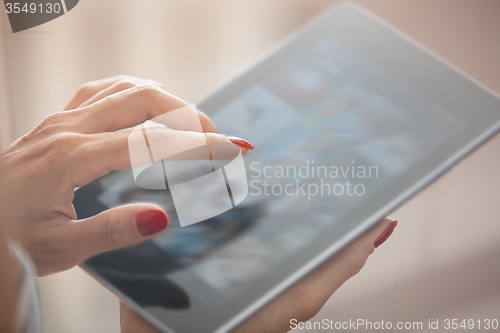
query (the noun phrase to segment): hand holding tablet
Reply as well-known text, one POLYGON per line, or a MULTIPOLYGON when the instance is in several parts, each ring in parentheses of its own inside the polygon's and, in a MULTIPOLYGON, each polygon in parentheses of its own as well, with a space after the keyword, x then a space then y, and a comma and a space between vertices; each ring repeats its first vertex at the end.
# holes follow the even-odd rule
MULTIPOLYGON (((5 202, 12 231, 31 255, 40 276, 69 269, 96 254, 142 242, 166 228, 169 220, 162 208, 152 204, 136 204, 115 208, 84 220, 78 220, 72 204, 74 190, 113 170, 130 168, 130 160, 127 145, 128 135, 132 130, 116 131, 141 123, 154 116, 187 105, 185 102, 165 92, 158 83, 131 77, 116 77, 89 83, 81 87, 63 112, 53 114, 47 118, 32 131, 14 143, 2 156, 2 173, 6 179, 6 190, 5 202)), ((176 131, 165 128, 155 128, 148 132, 150 138, 168 142, 173 136, 181 145, 193 142, 223 142, 236 147, 245 153, 250 149, 236 145, 225 136, 219 134, 210 119, 202 113, 198 113, 200 121, 206 133, 176 131)))

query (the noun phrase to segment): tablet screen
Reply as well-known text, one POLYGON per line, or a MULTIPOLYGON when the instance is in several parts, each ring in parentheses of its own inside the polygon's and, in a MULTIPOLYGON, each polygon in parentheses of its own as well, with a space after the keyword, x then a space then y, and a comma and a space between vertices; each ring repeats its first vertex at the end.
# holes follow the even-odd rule
MULTIPOLYGON (((238 94, 211 116, 221 133, 238 136, 249 140, 256 148, 245 156, 249 185, 249 194, 244 202, 231 211, 194 225, 181 228, 175 222, 175 210, 168 192, 140 189, 129 175, 110 186, 102 179, 104 191, 96 198, 107 208, 130 202, 154 202, 165 208, 174 221, 167 231, 153 239, 151 244, 138 246, 137 257, 151 257, 151 260, 139 260, 133 269, 129 262, 135 250, 115 254, 113 267, 132 274, 149 272, 166 277, 189 290, 197 290, 196 297, 211 307, 216 307, 238 294, 248 285, 315 239, 318 235, 397 177, 404 177, 405 172, 422 157, 453 136, 463 125, 462 121, 374 63, 343 41, 332 36, 325 36, 289 59, 282 65, 238 94)), ((94 258, 94 267, 110 268, 109 259, 99 264, 99 258, 94 258)))

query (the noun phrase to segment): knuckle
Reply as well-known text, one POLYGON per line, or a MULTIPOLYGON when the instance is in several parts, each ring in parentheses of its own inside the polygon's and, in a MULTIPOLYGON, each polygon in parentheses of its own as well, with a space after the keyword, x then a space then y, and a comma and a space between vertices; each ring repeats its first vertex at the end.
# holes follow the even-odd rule
POLYGON ((81 134, 70 132, 63 132, 55 134, 54 134, 51 141, 56 148, 64 148, 68 147, 69 149, 73 149, 80 144, 81 144, 84 139, 85 136, 81 134))
POLYGON ((104 220, 103 220, 101 233, 103 242, 108 245, 115 247, 119 246, 124 243, 125 236, 124 232, 122 228, 120 228, 119 222, 115 214, 108 214, 104 220))
POLYGON ((61 132, 55 134, 51 136, 48 142, 47 149, 53 154, 57 154, 57 158, 65 161, 69 163, 75 162, 76 164, 80 164, 81 160, 86 158, 85 150, 83 149, 84 143, 86 139, 84 135, 75 133, 67 132, 61 132))
POLYGON ((54 124, 57 125, 61 124, 66 123, 69 117, 67 112, 56 112, 46 117, 42 122, 45 126, 54 125, 54 124))
POLYGON ((77 96, 83 100, 87 100, 88 99, 94 95, 94 85, 92 82, 88 82, 81 85, 80 86, 77 90, 77 96))
POLYGON ((358 255, 353 257, 349 267, 348 274, 349 278, 354 276, 358 274, 364 266, 367 260, 366 256, 362 255, 358 255))
POLYGON ((160 88, 152 84, 148 83, 141 83, 132 88, 131 94, 135 97, 143 98, 144 99, 149 100, 161 94, 163 94, 163 90, 160 88))
POLYGON ((299 319, 302 322, 308 321, 309 320, 318 314, 321 308, 320 307, 312 306, 307 309, 305 309, 299 317, 303 317, 299 319))
POLYGON ((310 290, 304 290, 296 295, 296 299, 300 299, 300 302, 296 303, 294 311, 294 318, 300 321, 304 322, 314 317, 319 311, 324 303, 314 297, 315 293, 310 290))
POLYGON ((128 78, 125 78, 120 80, 115 84, 118 90, 124 90, 137 86, 137 83, 132 80, 128 78))
POLYGON ((152 127, 146 129, 146 133, 150 146, 156 147, 160 147, 166 142, 168 142, 178 136, 181 135, 181 131, 173 130, 169 128, 159 127, 152 127))
POLYGON ((52 133, 57 130, 62 128, 67 125, 68 125, 70 116, 67 112, 58 112, 48 116, 38 124, 32 132, 45 132, 52 133))
POLYGON ((117 75, 113 77, 116 81, 127 80, 133 81, 137 80, 137 78, 133 76, 121 74, 122 75, 117 75))

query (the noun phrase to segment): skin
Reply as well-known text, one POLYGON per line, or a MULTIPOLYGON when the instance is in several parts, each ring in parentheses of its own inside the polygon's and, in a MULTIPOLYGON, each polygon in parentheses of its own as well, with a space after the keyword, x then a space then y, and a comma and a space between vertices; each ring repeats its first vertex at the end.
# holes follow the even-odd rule
MULTIPOLYGON (((4 177, 5 182, 2 187, 5 208, 2 219, 7 222, 8 233, 22 244, 31 256, 40 276, 56 273, 74 267, 93 255, 139 243, 156 235, 143 236, 137 231, 136 218, 139 213, 153 210, 162 211, 160 207, 148 204, 135 204, 114 208, 84 220, 78 220, 72 203, 75 188, 83 186, 113 170, 130 168, 128 145, 129 128, 162 114, 189 105, 180 99, 165 92, 159 83, 134 77, 120 76, 87 83, 80 87, 63 112, 56 113, 48 117, 33 130, 11 145, 0 157, 0 172, 4 177)), ((314 316, 334 292, 347 280, 358 272, 374 249, 374 242, 394 220, 386 218, 360 238, 274 300, 237 328, 236 332, 283 332, 289 330, 289 320, 293 318, 304 321, 314 316)), ((206 115, 198 113, 203 133, 180 131, 164 128, 149 129, 148 138, 179 145, 199 145, 208 142, 230 142, 226 136, 218 134, 216 127, 206 115)), ((121 321, 122 332, 159 332, 121 302, 121 321)), ((203 157, 189 156, 194 159, 203 157)))
POLYGON ((2 295, 0 298, 0 332, 14 332, 14 323, 13 318, 15 318, 16 301, 15 297, 19 287, 12 278, 11 274, 14 266, 9 255, 8 248, 3 230, 4 228, 3 224, 0 220, 0 295, 2 295))

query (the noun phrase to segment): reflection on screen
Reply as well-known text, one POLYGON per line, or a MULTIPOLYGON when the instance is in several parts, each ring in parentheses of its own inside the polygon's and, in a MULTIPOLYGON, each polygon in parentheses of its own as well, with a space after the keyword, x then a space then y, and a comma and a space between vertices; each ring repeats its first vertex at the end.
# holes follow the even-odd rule
POLYGON ((402 176, 424 156, 446 141, 463 126, 461 121, 368 59, 341 40, 326 36, 303 50, 232 99, 211 117, 220 132, 245 138, 255 146, 255 150, 244 156, 250 183, 250 193, 244 202, 231 211, 192 226, 181 228, 176 225, 174 207, 168 191, 143 190, 137 187, 130 176, 120 178, 118 182, 102 180, 105 190, 97 199, 108 207, 134 202, 152 202, 163 206, 169 213, 173 226, 150 242, 93 258, 94 265, 119 270, 131 275, 140 273, 163 277, 192 292, 194 296, 213 308, 223 305, 227 299, 236 296, 258 278, 264 276, 313 240, 325 230, 382 188, 402 176), (320 189, 327 182, 331 187, 346 180, 362 183, 366 191, 360 196, 334 192, 310 197, 297 190, 303 185, 316 184, 320 189), (327 168, 328 177, 297 177, 292 169, 320 173, 319 166, 327 168), (289 187, 295 195, 265 195, 264 181, 268 189, 289 187), (377 175, 359 178, 357 166, 374 167, 377 175), (333 165, 340 168, 341 178, 330 177, 333 165), (350 165, 357 173, 344 172, 350 165), (290 172, 278 173, 288 167, 290 172))

